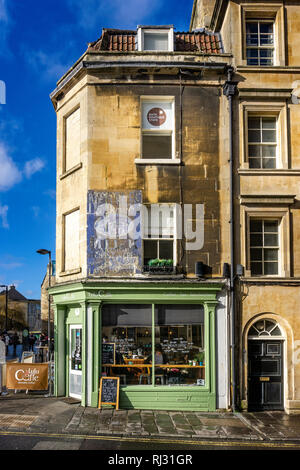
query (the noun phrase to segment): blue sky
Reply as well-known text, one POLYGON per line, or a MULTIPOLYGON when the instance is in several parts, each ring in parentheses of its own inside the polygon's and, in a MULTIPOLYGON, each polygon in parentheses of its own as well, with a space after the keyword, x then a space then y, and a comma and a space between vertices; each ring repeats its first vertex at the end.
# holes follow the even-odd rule
MULTIPOLYGON (((127 28, 135 29, 138 24, 160 25, 173 24, 177 31, 188 31, 192 8, 193 0, 16 0, 0 0, 0 85, 4 83, 6 91, 4 104, 0 104, 0 284, 15 284, 18 290, 28 298, 40 298, 40 286, 45 273, 48 257, 36 254, 36 249, 43 248, 51 250, 55 259, 55 192, 56 170, 56 117, 49 95, 59 79, 87 48, 87 43, 95 40, 100 36, 103 27, 127 28)), ((0 89, 0 102, 4 103, 3 94, 0 89)))

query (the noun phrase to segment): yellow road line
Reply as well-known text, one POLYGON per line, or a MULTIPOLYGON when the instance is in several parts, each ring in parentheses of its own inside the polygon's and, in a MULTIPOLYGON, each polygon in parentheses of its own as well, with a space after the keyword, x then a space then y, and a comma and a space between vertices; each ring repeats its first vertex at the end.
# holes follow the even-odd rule
POLYGON ((59 438, 70 439, 75 439, 116 441, 129 442, 148 443, 150 442, 160 444, 194 445, 197 446, 211 446, 220 447, 224 446, 233 447, 261 447, 300 448, 300 443, 282 442, 276 442, 264 441, 264 442, 249 440, 250 441, 216 440, 197 440, 150 438, 143 438, 139 437, 137 442, 137 436, 133 437, 108 436, 102 435, 83 435, 47 433, 13 431, 0 431, 0 436, 15 436, 59 438))

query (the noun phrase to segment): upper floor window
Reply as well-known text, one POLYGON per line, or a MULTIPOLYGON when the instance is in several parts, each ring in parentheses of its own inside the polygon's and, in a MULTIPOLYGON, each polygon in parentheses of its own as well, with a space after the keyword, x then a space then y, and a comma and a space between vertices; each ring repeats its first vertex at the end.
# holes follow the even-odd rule
POLYGON ((259 275, 279 275, 279 220, 261 219, 252 218, 250 221, 250 258, 251 274, 252 276, 259 275))
POLYGON ((160 27, 147 27, 140 26, 138 29, 138 51, 155 51, 157 52, 162 51, 174 51, 174 30, 172 26, 160 27))
POLYGON ((144 263, 145 269, 150 271, 173 270, 173 268, 176 264, 176 208, 174 204, 156 204, 152 205, 146 205, 143 215, 143 235, 144 263))
POLYGON ((274 38, 274 21, 266 20, 248 20, 246 23, 246 49, 247 65, 268 66, 274 65, 274 47, 275 43, 274 38))
POLYGON ((266 169, 272 169, 276 168, 277 142, 277 116, 254 116, 250 114, 248 116, 248 154, 249 168, 266 169))
POLYGON ((141 107, 142 116, 141 117, 142 124, 141 133, 141 155, 143 159, 169 159, 174 158, 174 104, 174 100, 171 98, 158 97, 157 99, 154 97, 147 97, 142 98, 141 107))

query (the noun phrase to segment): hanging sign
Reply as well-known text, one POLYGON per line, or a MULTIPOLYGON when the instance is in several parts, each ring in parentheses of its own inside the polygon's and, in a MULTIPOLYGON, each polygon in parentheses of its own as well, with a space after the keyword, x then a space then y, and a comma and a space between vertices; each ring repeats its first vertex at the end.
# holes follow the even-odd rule
POLYGON ((150 109, 147 114, 147 119, 149 123, 153 126, 160 126, 165 123, 167 117, 165 111, 161 108, 156 107, 151 109, 150 109))
POLYGON ((23 390, 48 390, 48 363, 39 364, 19 363, 6 363, 6 385, 8 389, 23 390))
POLYGON ((100 381, 99 402, 98 408, 101 410, 102 404, 109 405, 116 405, 116 410, 120 409, 119 408, 119 385, 120 377, 102 377, 100 381))

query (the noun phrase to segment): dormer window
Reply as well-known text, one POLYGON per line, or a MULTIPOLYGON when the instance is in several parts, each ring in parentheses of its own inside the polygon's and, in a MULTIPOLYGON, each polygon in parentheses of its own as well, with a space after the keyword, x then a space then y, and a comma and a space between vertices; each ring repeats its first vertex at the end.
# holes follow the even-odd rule
POLYGON ((171 52, 174 51, 174 30, 173 26, 161 26, 157 27, 153 26, 138 26, 138 51, 157 51, 155 52, 163 51, 167 51, 171 52))

